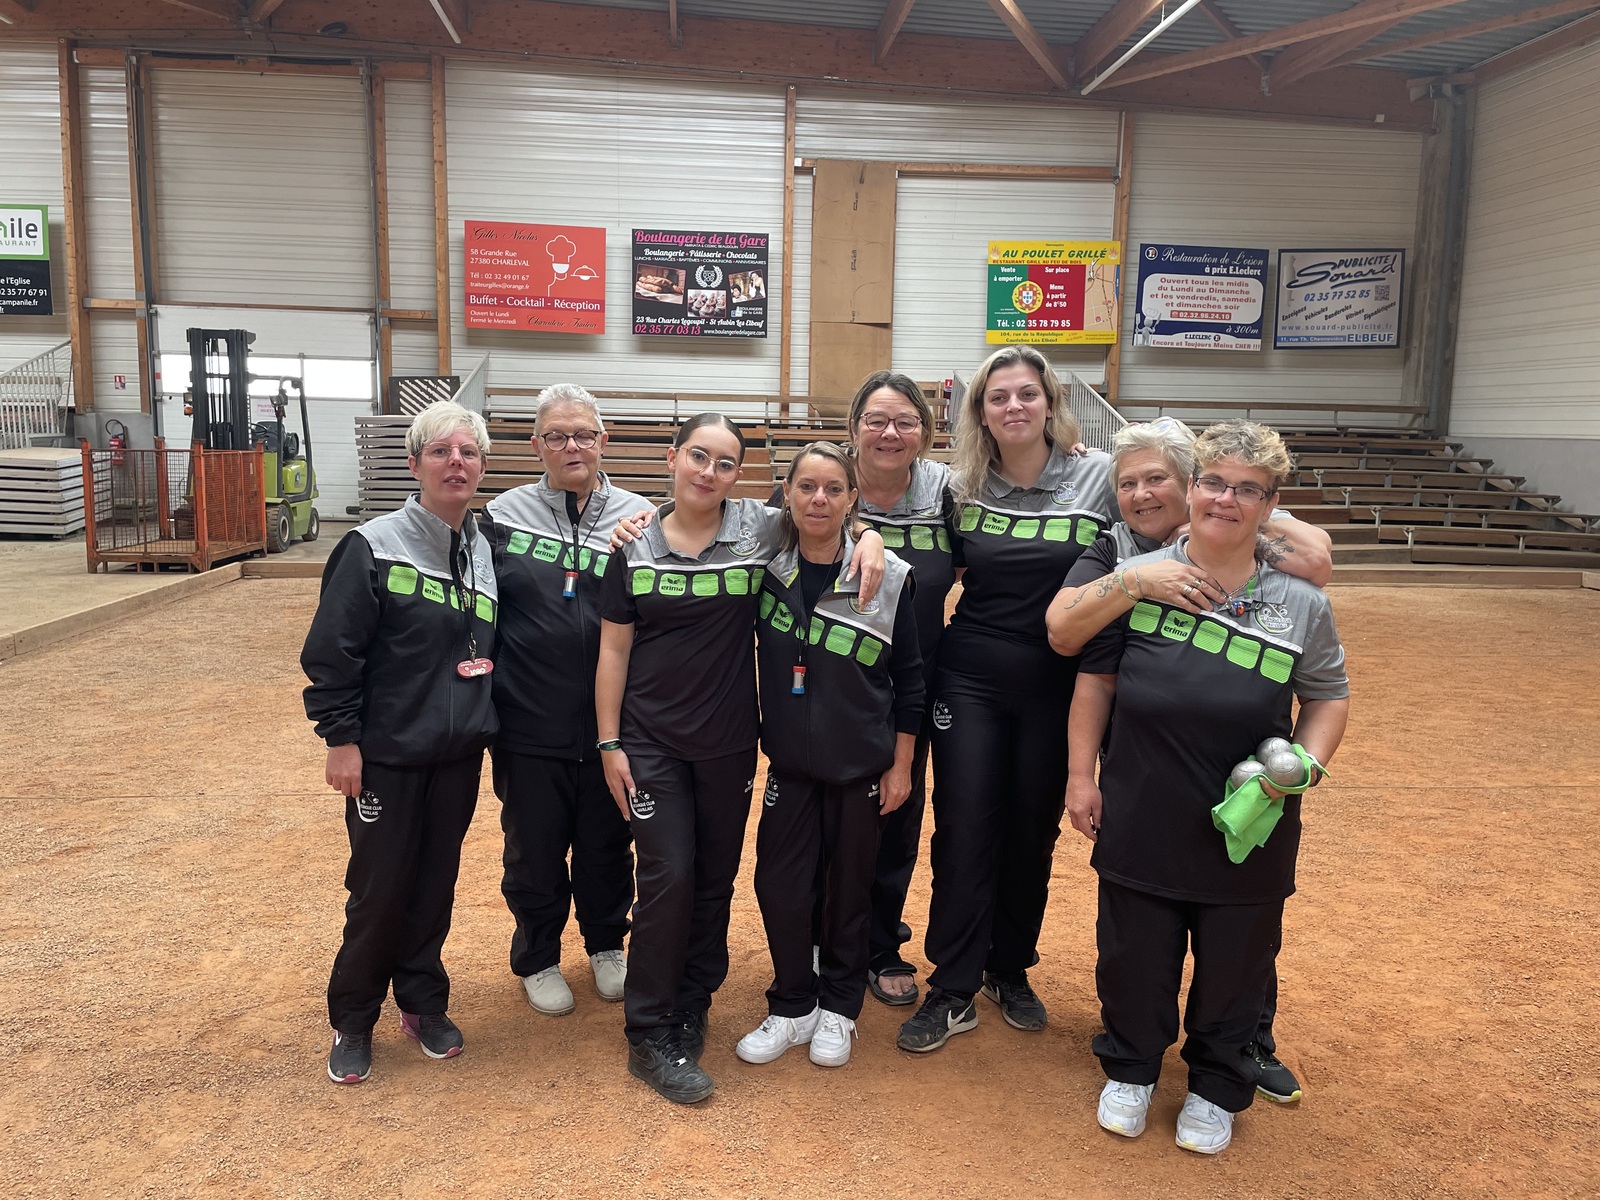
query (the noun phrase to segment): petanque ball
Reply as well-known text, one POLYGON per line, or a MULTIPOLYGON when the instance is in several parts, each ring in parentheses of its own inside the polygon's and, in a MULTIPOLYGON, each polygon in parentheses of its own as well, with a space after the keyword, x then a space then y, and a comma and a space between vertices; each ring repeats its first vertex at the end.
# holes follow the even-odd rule
POLYGON ((1270 737, 1262 742, 1256 752, 1256 758, 1263 763, 1267 763, 1273 754, 1292 751, 1291 743, 1282 737, 1270 737))
POLYGON ((1247 760, 1238 764, 1232 771, 1230 775, 1230 785, 1235 790, 1243 786, 1251 779, 1266 772, 1266 767, 1259 761, 1247 760))
POLYGON ((1271 782, 1280 787, 1296 787, 1305 781, 1307 772, 1304 763, 1291 749, 1272 754, 1268 757, 1265 764, 1266 775, 1271 782))

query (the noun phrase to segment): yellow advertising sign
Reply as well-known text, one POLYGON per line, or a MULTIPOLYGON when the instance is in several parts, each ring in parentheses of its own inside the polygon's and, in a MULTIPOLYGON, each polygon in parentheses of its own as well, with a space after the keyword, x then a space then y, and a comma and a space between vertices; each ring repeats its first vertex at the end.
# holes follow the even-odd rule
POLYGON ((1042 344, 1113 344, 1117 339, 1119 326, 1121 243, 1113 241, 990 241, 989 250, 987 344, 1029 343, 1042 344))

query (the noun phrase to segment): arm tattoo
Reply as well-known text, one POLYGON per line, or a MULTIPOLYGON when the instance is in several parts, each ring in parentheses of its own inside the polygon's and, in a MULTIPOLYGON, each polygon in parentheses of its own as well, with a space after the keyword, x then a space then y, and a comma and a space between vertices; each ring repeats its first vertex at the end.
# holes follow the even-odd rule
POLYGON ((1095 581, 1095 598, 1103 598, 1109 595, 1117 587, 1114 575, 1106 575, 1095 581))
POLYGON ((1258 535, 1257 557, 1268 565, 1276 567, 1294 550, 1286 536, 1268 538, 1264 533, 1258 535))

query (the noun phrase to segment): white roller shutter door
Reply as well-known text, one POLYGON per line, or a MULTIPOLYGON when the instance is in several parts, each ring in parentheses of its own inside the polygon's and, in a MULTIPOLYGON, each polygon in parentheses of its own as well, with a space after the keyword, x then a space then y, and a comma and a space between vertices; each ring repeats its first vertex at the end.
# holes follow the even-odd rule
POLYGON ((1484 87, 1480 96, 1470 185, 1450 432, 1463 437, 1600 438, 1600 183, 1600 45, 1590 45, 1484 87))
POLYGON ((68 338, 63 195, 57 50, 55 44, 0 41, 0 129, 4 147, 0 165, 0 186, 6 203, 49 205, 54 315, 47 317, 6 317, 0 324, 0 371, 51 349, 68 338))
MULTIPOLYGON (((134 231, 132 223, 125 72, 110 68, 80 68, 80 94, 84 109, 83 156, 89 260, 89 296, 98 299, 134 299, 134 231)), ((127 310, 95 310, 90 320, 96 410, 107 415, 140 411, 140 370, 135 313, 127 310), (115 386, 119 376, 124 386, 115 386)))
POLYGON ((779 352, 777 288, 770 289, 767 339, 691 339, 635 337, 631 332, 631 232, 634 227, 769 233, 773 242, 768 274, 781 276, 784 102, 779 91, 606 72, 563 74, 449 61, 447 80, 453 347, 468 362, 491 350, 490 384, 528 387, 568 379, 596 388, 777 393, 779 352), (607 232, 607 332, 598 336, 467 330, 462 322, 462 226, 469 219, 604 226, 607 232))
MULTIPOLYGON (((1421 148, 1420 134, 1141 113, 1136 124, 1129 237, 1124 270, 1124 340, 1119 398, 1125 406, 1143 399, 1202 399, 1259 404, 1273 400, 1401 403, 1402 354, 1401 350, 1277 351, 1271 350, 1277 254, 1270 259, 1262 352, 1230 353, 1129 347, 1126 342, 1137 285, 1137 249, 1141 241, 1277 249, 1288 247, 1410 247, 1414 231, 1421 148)), ((1397 417, 1362 413, 1363 423, 1395 423, 1397 417)))

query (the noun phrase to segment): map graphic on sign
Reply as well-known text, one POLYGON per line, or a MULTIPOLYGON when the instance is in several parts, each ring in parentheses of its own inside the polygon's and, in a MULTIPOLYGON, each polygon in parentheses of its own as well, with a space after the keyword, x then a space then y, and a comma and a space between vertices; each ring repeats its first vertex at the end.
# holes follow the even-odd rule
POLYGON ((990 344, 1026 343, 1047 344, 1111 344, 1116 341, 1119 322, 1121 247, 1119 242, 993 241, 989 243, 986 342, 990 344))
POLYGON ((481 221, 466 221, 464 233, 465 284, 465 324, 471 328, 500 329, 599 334, 604 332, 605 294, 605 228, 481 221))

